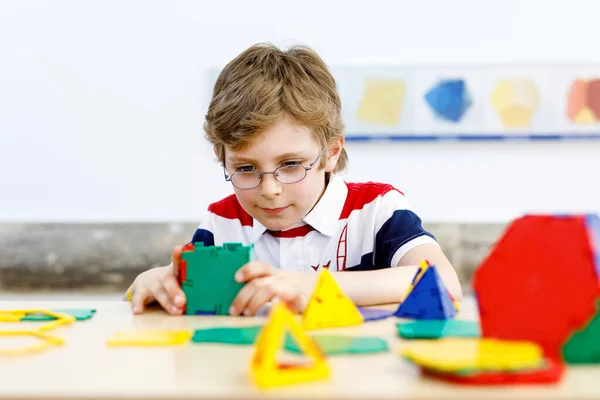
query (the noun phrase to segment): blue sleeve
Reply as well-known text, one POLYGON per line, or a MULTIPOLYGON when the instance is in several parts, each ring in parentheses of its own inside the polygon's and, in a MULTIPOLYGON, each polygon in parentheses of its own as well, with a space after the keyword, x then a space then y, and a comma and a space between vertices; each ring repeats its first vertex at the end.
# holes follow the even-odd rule
POLYGON ((209 212, 196 230, 194 234, 190 243, 200 243, 198 242, 204 243, 204 246, 214 246, 215 241, 214 240, 212 216, 209 212))
POLYGON ((376 234, 375 241, 375 265, 381 268, 391 266, 392 259, 398 250, 404 245, 424 235, 429 237, 435 241, 435 236, 423 229, 421 220, 412 210, 400 209, 394 211, 390 218, 384 223, 376 234))

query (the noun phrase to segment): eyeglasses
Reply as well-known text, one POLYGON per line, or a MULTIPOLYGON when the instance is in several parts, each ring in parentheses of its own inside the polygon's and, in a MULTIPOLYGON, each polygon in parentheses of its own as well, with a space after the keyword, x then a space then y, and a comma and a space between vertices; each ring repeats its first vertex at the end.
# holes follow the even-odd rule
POLYGON ((260 185, 262 176, 269 174, 273 174, 278 181, 283 184, 293 184, 302 181, 306 176, 308 171, 313 168, 321 157, 322 149, 316 159, 306 167, 302 164, 286 165, 281 166, 270 172, 244 171, 236 172, 228 176, 224 167, 223 169, 226 182, 229 181, 238 189, 247 190, 255 188, 260 185))

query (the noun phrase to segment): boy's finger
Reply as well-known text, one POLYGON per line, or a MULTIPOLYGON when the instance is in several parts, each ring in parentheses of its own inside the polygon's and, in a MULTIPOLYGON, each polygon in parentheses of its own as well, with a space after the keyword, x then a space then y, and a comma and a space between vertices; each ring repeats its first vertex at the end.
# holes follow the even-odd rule
POLYGON ((252 316, 256 314, 260 308, 273 299, 275 295, 274 295, 273 291, 269 289, 268 285, 264 285, 262 289, 255 292, 249 301, 246 307, 243 311, 243 315, 248 316, 252 316))
POLYGON ((256 278, 245 284, 235 297, 233 301, 229 311, 231 315, 239 315, 246 309, 248 304, 250 300, 257 292, 261 290, 265 283, 266 278, 256 278))
POLYGON ((142 288, 138 290, 132 287, 132 299, 131 304, 134 314, 138 314, 143 313, 144 305, 150 302, 151 296, 151 292, 146 288, 142 288))
POLYGON ((266 262, 262 261, 252 261, 239 268, 234 277, 237 282, 247 282, 253 279, 266 276, 272 274, 272 268, 270 264, 266 262))
POLYGON ((153 294, 158 303, 169 313, 175 315, 180 314, 181 308, 176 306, 173 304, 169 295, 163 285, 159 283, 153 291, 153 294))
POLYGON ((298 292, 287 291, 285 292, 278 293, 278 298, 285 303, 289 308, 298 313, 302 313, 306 307, 307 303, 308 302, 306 298, 302 293, 298 292))
POLYGON ((174 305, 180 308, 184 306, 186 302, 185 295, 181 288, 177 279, 174 275, 168 275, 163 278, 162 283, 163 286, 171 300, 174 305))

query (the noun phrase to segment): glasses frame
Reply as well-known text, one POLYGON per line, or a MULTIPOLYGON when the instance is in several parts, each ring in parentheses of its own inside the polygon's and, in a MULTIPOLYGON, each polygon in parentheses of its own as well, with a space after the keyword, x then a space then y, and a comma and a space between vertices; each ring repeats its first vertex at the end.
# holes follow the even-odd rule
POLYGON ((257 172, 253 171, 245 172, 235 172, 229 176, 223 164, 223 169, 225 180, 232 183, 232 185, 241 190, 250 190, 255 188, 259 186, 262 182, 262 178, 264 175, 273 174, 275 178, 279 183, 288 185, 297 183, 305 179, 307 175, 308 171, 314 168, 314 167, 321 157, 323 152, 324 148, 322 148, 315 160, 308 165, 310 166, 307 167, 301 164, 293 167, 300 167, 304 168, 304 176, 300 179, 294 182, 289 183, 285 182, 281 182, 277 177, 277 171, 283 168, 290 168, 290 166, 281 166, 277 168, 273 171, 257 172), (237 174, 247 174, 249 173, 255 173, 258 177, 258 182, 255 186, 248 188, 241 188, 235 185, 232 180, 233 176, 237 174))

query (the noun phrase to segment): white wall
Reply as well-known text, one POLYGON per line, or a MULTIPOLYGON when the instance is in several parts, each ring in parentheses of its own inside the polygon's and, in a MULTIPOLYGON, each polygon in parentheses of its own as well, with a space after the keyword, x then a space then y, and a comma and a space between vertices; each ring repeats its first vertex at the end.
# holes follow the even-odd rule
MULTIPOLYGON (((593 50, 600 4, 597 0, 577 1, 520 0, 318 1, 287 2, 273 1, 29 1, 0 1, 0 221, 134 221, 198 220, 209 203, 230 192, 202 136, 201 127, 206 106, 207 74, 210 68, 221 66, 251 44, 265 40, 281 45, 299 42, 315 47, 330 65, 357 64, 434 64, 438 65, 525 62, 600 62, 600 52, 593 50)), ((600 171, 600 141, 596 142, 433 143, 349 144, 351 167, 347 180, 379 180, 391 182, 405 192, 424 219, 439 221, 504 221, 526 211, 600 211, 600 192, 595 171, 600 171)))

